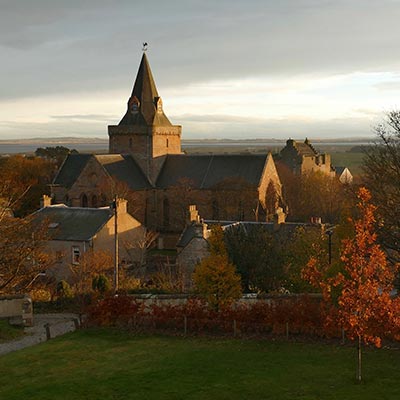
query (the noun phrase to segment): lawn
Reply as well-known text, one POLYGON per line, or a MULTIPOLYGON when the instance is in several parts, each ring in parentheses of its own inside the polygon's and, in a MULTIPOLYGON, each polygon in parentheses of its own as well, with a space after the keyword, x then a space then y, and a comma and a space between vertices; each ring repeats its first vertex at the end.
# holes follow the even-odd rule
POLYGON ((24 331, 22 327, 10 325, 6 319, 0 319, 0 343, 13 340, 21 337, 24 336, 24 331))
POLYGON ((355 350, 350 347, 340 347, 324 344, 307 344, 249 340, 205 339, 152 336, 135 336, 110 330, 90 330, 76 332, 34 347, 0 357, 0 399, 140 399, 144 400, 157 399, 252 399, 303 400, 356 399, 400 399, 400 353, 395 350, 369 350, 365 352, 365 381, 361 384, 355 383, 355 350))

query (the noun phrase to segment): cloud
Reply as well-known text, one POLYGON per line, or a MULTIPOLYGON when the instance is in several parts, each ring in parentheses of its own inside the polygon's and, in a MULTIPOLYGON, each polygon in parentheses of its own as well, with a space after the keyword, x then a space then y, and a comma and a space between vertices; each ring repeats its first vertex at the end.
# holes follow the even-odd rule
POLYGON ((344 1, 298 0, 234 2, 223 0, 217 2, 205 1, 155 1, 147 4, 143 2, 119 1, 118 6, 107 0, 62 2, 38 0, 34 2, 26 0, 13 1, 5 0, 0 17, 0 44, 4 46, 0 74, 9 78, 2 84, 1 98, 27 97, 45 93, 86 91, 130 88, 138 67, 142 40, 150 43, 149 55, 158 86, 184 86, 191 82, 202 82, 211 79, 222 80, 248 76, 289 76, 302 74, 319 75, 400 68, 400 61, 397 56, 400 8, 391 0, 374 1, 362 0, 344 1), (360 8, 364 13, 360 19, 360 8))

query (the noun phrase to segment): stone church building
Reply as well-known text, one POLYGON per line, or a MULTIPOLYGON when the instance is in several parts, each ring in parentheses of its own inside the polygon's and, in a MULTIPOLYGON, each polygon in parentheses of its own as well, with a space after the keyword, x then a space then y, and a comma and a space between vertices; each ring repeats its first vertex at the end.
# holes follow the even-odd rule
POLYGON ((162 100, 158 93, 146 54, 143 54, 131 95, 128 100, 126 113, 118 124, 108 126, 109 142, 109 154, 100 155, 84 154, 70 154, 63 163, 51 187, 53 202, 82 207, 98 207, 106 205, 116 196, 127 198, 130 213, 147 227, 160 232, 163 236, 167 247, 174 247, 177 239, 186 224, 188 205, 195 204, 203 218, 217 220, 231 220, 264 221, 269 219, 274 213, 281 200, 282 189, 280 180, 271 154, 259 155, 188 155, 181 152, 181 126, 173 125, 164 112, 162 100))

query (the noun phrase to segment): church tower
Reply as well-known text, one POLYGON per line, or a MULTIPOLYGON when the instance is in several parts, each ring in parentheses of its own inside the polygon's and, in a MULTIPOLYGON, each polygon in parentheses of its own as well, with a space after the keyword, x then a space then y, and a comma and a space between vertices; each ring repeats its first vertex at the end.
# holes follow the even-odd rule
POLYGON ((164 112, 161 98, 158 94, 146 54, 144 52, 141 61, 132 92, 127 104, 127 111, 118 125, 108 126, 109 142, 109 153, 131 154, 150 181, 154 184, 160 171, 167 154, 181 154, 181 126, 172 125, 164 112))

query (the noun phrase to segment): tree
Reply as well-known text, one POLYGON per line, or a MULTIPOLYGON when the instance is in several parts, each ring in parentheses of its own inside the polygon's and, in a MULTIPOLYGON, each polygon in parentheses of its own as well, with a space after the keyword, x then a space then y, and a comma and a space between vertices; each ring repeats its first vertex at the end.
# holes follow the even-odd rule
POLYGON ((362 343, 371 343, 380 348, 381 337, 391 331, 398 321, 393 320, 396 314, 397 302, 392 300, 390 293, 393 287, 394 275, 394 270, 389 268, 385 254, 376 242, 376 236, 374 229, 376 207, 370 203, 371 196, 368 190, 360 187, 358 194, 359 201, 357 205, 359 210, 359 219, 352 220, 354 231, 354 239, 344 239, 341 253, 342 271, 332 271, 329 264, 321 265, 315 257, 311 258, 304 272, 310 283, 321 289, 325 301, 330 307, 331 312, 328 318, 335 318, 335 322, 344 329, 350 339, 356 340, 358 349, 358 357, 357 380, 361 382, 361 349, 362 343))
POLYGON ((38 157, 53 160, 56 162, 58 167, 59 167, 65 158, 68 154, 76 154, 79 152, 75 149, 71 150, 63 146, 57 146, 53 147, 37 148, 35 151, 35 155, 38 157))
POLYGON ((92 282, 94 278, 100 275, 103 275, 112 281, 114 269, 113 257, 109 252, 100 250, 95 251, 93 250, 89 250, 80 257, 79 265, 70 265, 70 269, 73 275, 73 286, 76 294, 86 294, 93 290, 92 282))
POLYGON ((386 118, 383 122, 374 129, 378 139, 374 146, 370 146, 366 150, 363 166, 363 178, 365 186, 370 190, 374 203, 377 207, 376 213, 379 221, 377 233, 381 244, 388 250, 389 259, 393 261, 400 261, 399 245, 400 241, 400 209, 398 205, 400 204, 400 110, 388 112, 386 118))
POLYGON ((326 234, 318 227, 309 228, 299 227, 289 239, 285 241, 281 249, 283 260, 283 276, 285 281, 283 286, 292 293, 304 293, 315 292, 316 289, 305 280, 302 275, 302 271, 307 264, 310 258, 313 257, 320 263, 328 261, 328 244, 326 238, 326 234))
POLYGON ((38 209, 41 196, 45 193, 48 193, 48 185, 51 181, 55 172, 54 164, 52 162, 38 158, 28 158, 20 156, 12 156, 12 157, 0 159, 0 219, 11 211, 16 215, 20 217, 24 217, 38 209))
POLYGON ((4 216, 0 223, 0 293, 10 294, 11 293, 23 293, 35 283, 43 272, 50 268, 53 262, 52 258, 45 253, 44 248, 47 238, 47 228, 46 223, 39 225, 30 218, 21 219, 4 216))
POLYGON ((209 238, 210 248, 210 256, 202 260, 195 270, 193 276, 193 281, 198 292, 204 296, 210 306, 218 310, 222 307, 228 306, 234 301, 241 297, 241 278, 236 272, 235 266, 229 262, 226 249, 224 243, 223 232, 221 227, 214 227, 209 238))
POLYGON ((238 272, 242 278, 242 284, 245 291, 256 291, 269 292, 279 290, 282 285, 283 277, 283 247, 278 238, 278 234, 273 235, 266 231, 265 227, 260 225, 252 225, 248 226, 238 225, 228 228, 225 234, 226 244, 230 261, 237 267, 238 272))

